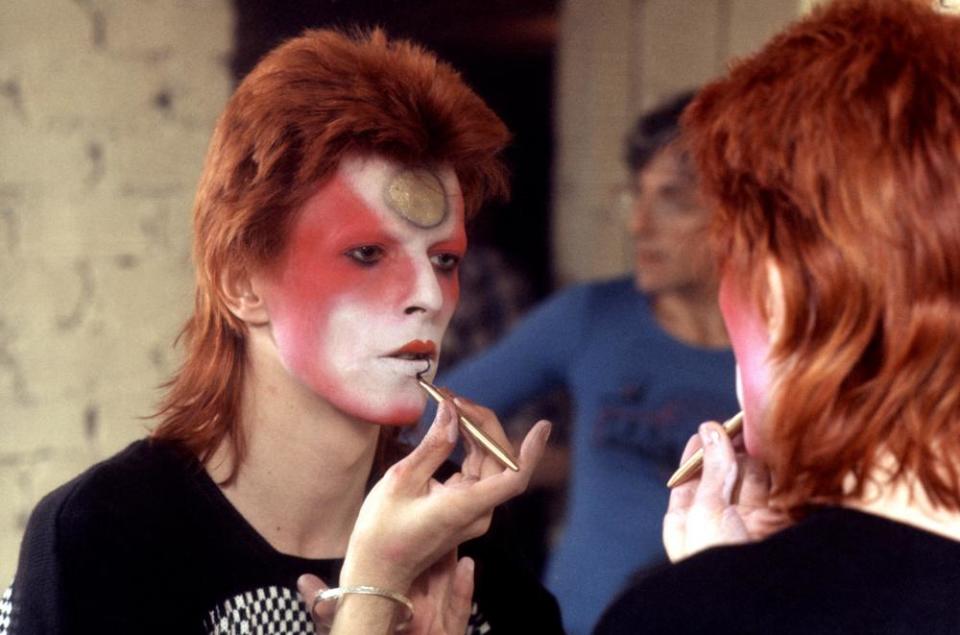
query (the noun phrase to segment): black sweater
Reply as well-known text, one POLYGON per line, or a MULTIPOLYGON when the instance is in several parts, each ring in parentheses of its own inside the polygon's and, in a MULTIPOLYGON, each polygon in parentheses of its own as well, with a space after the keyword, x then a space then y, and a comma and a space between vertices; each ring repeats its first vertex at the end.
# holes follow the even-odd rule
MULTIPOLYGON (((313 633, 307 609, 296 591, 297 576, 311 572, 335 587, 343 560, 312 560, 282 554, 269 545, 236 511, 195 459, 169 444, 139 441, 46 496, 33 512, 23 542, 17 575, 0 609, 0 635, 91 633, 313 633)), ((460 554, 471 555, 477 563, 474 612, 467 633, 561 633, 557 603, 509 552, 497 519, 488 535, 463 546, 460 554)))

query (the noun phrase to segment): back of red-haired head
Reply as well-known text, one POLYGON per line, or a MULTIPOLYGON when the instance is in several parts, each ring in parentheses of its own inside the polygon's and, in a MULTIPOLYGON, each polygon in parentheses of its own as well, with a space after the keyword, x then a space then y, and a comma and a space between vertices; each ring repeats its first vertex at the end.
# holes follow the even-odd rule
POLYGON ((720 260, 763 312, 768 259, 778 264, 783 275, 785 322, 772 352, 778 381, 767 426, 769 456, 782 502, 794 510, 815 501, 839 502, 864 495, 866 481, 886 469, 891 480, 913 477, 933 504, 960 511, 960 349, 960 18, 936 13, 928 3, 903 0, 845 0, 824 6, 785 30, 758 53, 735 65, 727 76, 704 89, 685 115, 688 140, 701 172, 702 187, 716 209, 714 234, 720 260))
POLYGON ((343 156, 376 154, 409 165, 450 165, 458 176, 468 217, 487 199, 507 194, 506 172, 498 156, 510 137, 504 125, 452 68, 410 41, 390 41, 380 30, 350 35, 328 30, 310 30, 272 50, 240 84, 219 119, 210 144, 194 207, 194 256, 196 267, 196 307, 182 334, 186 344, 186 360, 172 381, 159 411, 160 421, 153 438, 179 441, 204 461, 225 440, 231 443, 237 463, 244 456, 244 442, 238 419, 245 364, 244 326, 227 308, 221 286, 225 274, 268 265, 282 253, 294 214, 322 182, 334 174, 343 156))

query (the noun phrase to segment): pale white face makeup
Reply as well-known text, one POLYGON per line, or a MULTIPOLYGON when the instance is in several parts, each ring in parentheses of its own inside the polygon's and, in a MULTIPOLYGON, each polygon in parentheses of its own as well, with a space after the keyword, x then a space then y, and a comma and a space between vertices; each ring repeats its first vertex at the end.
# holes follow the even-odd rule
POLYGON ((337 173, 306 202, 297 218, 282 260, 265 278, 263 295, 281 363, 293 377, 346 414, 380 424, 401 425, 417 421, 427 398, 416 382, 416 375, 430 365, 429 379, 435 372, 440 343, 456 305, 459 293, 457 267, 466 249, 463 198, 453 169, 411 170, 387 159, 354 157, 344 160, 337 173))

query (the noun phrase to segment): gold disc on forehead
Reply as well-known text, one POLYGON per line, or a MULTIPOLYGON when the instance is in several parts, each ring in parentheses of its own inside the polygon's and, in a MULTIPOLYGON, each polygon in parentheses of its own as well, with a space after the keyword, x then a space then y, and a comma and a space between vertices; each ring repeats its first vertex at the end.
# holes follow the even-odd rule
POLYGON ((386 187, 385 202, 393 210, 407 220, 420 227, 426 228, 433 227, 443 222, 447 214, 447 197, 440 179, 433 172, 423 169, 402 169, 391 178, 386 187))

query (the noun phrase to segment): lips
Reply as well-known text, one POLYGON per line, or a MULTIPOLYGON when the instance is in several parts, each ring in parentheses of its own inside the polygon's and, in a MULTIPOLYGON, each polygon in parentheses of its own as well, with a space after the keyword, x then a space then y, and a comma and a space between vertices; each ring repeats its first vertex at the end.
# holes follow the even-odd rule
POLYGON ((412 360, 418 360, 431 359, 436 356, 436 344, 432 341, 414 340, 407 343, 403 346, 395 351, 389 354, 389 357, 412 360))

